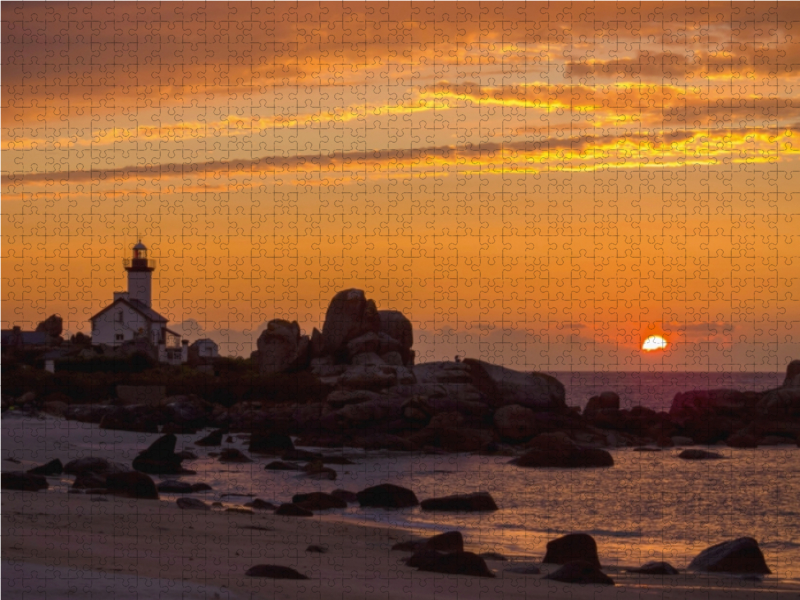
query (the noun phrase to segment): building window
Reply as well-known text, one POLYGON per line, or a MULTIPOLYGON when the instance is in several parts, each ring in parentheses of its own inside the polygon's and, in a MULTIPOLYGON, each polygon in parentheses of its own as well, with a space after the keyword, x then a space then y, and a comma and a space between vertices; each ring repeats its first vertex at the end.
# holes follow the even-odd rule
POLYGON ((118 341, 123 341, 124 339, 124 335, 122 334, 116 334, 115 336, 115 340, 118 341))

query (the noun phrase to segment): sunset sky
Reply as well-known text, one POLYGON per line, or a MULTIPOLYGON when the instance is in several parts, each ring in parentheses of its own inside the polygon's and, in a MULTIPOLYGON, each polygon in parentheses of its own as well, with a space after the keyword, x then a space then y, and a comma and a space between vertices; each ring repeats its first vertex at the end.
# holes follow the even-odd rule
POLYGON ((800 3, 593 4, 588 3, 266 3, 2 3, 2 323, 32 328, 49 314, 60 313, 69 332, 90 332, 88 319, 127 286, 122 261, 140 236, 155 260, 154 307, 191 339, 207 335, 221 343, 221 353, 248 356, 261 329, 273 318, 296 319, 307 333, 322 324, 329 301, 339 289, 359 287, 382 308, 400 309, 414 321, 418 362, 466 354, 525 370, 783 370, 800 348, 800 3), (667 349, 642 353, 642 342, 653 334, 667 339, 667 349))

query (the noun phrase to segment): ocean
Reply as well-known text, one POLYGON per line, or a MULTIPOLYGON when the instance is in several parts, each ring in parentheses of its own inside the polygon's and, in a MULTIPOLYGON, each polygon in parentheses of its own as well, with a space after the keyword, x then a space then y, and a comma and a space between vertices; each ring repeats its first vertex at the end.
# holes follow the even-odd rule
MULTIPOLYGON (((222 464, 206 454, 217 449, 190 446, 205 433, 191 435, 179 435, 178 450, 186 448, 201 456, 184 464, 198 473, 182 478, 191 482, 207 482, 214 490, 195 495, 209 502, 222 501, 224 506, 239 506, 255 497, 275 503, 289 502, 295 493, 343 488, 353 492, 385 481, 412 489, 420 499, 457 493, 489 491, 501 509, 495 513, 458 515, 425 512, 418 508, 395 510, 350 508, 323 512, 327 518, 392 525, 425 535, 456 529, 463 533, 469 550, 502 552, 514 560, 541 561, 548 541, 570 532, 584 532, 596 537, 602 565, 614 568, 634 567, 651 560, 665 560, 682 570, 702 549, 722 541, 744 536, 756 537, 777 580, 800 580, 800 449, 792 445, 749 449, 715 448, 726 460, 689 462, 677 458, 677 447, 655 452, 636 452, 628 448, 612 449, 615 467, 602 469, 525 469, 508 464, 509 457, 468 455, 413 455, 401 452, 321 449, 326 454, 347 456, 356 464, 334 467, 338 473, 337 481, 315 481, 293 472, 263 470, 272 458, 258 457, 250 464, 222 464)), ((3 417, 3 470, 18 470, 59 457, 63 462, 82 456, 100 456, 129 464, 136 454, 156 439, 156 435, 104 430, 96 426, 51 418, 3 417), (10 447, 22 464, 8 464, 10 447)), ((567 388, 569 405, 584 405, 588 397, 607 389, 619 392, 624 407, 639 405, 666 411, 675 392, 701 388, 766 389, 781 384, 784 374, 760 374, 558 373, 567 388)), ((65 493, 71 484, 70 476, 51 480, 50 494, 65 493)), ((245 436, 234 436, 231 445, 247 453, 245 436)), ((173 502, 179 496, 162 493, 162 501, 173 502)))

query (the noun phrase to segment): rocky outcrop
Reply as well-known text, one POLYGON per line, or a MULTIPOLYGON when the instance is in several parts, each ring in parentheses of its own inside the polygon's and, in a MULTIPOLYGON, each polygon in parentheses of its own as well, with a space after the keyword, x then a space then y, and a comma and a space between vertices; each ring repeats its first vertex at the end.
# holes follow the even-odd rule
POLYGON ((333 356, 337 362, 346 362, 350 357, 347 351, 347 343, 363 335, 370 333, 377 334, 380 330, 380 318, 374 302, 367 299, 363 291, 355 289, 348 289, 337 293, 332 300, 327 310, 322 332, 323 349, 324 353, 333 356))
POLYGON ((615 392, 607 391, 597 396, 590 398, 583 412, 584 416, 590 417, 600 412, 607 411, 618 411, 620 408, 620 398, 615 392))
POLYGON ((409 366, 414 364, 413 339, 413 327, 411 323, 401 312, 393 310, 378 310, 379 320, 379 342, 378 353, 383 357, 390 353, 395 352, 399 354, 403 365, 409 366))
POLYGON ((629 572, 650 575, 678 575, 679 571, 670 564, 666 562, 662 562, 648 562, 638 568, 629 569, 629 572))
POLYGON ((559 564, 563 565, 575 561, 582 561, 588 563, 597 569, 601 568, 597 550, 597 546, 593 537, 587 534, 579 533, 575 534, 569 534, 551 541, 547 543, 547 550, 543 563, 559 564))
POLYGON ((100 421, 99 425, 101 429, 117 430, 146 433, 158 433, 158 424, 164 420, 160 410, 156 407, 141 405, 113 407, 105 413, 100 421))
POLYGON ((198 429, 207 427, 211 424, 214 406, 196 395, 191 394, 187 395, 178 395, 165 398, 162 402, 164 413, 164 422, 189 428, 198 429))
POLYGON ((109 461, 105 459, 92 457, 86 457, 69 461, 63 468, 63 472, 72 475, 79 475, 90 472, 105 475, 116 473, 125 472, 129 470, 121 464, 109 461))
POLYGON ((370 487, 357 493, 357 498, 361 507, 401 508, 417 506, 419 502, 413 491, 403 487, 391 484, 381 484, 376 486, 370 487))
POLYGON ((155 483, 149 476, 143 473, 135 471, 131 471, 123 473, 115 473, 107 475, 105 487, 110 494, 132 498, 159 500, 159 495, 155 483))
POLYGON ((45 464, 28 470, 27 473, 38 475, 51 476, 60 475, 63 471, 63 465, 59 459, 55 459, 45 464))
POLYGON ((222 429, 218 429, 213 431, 209 434, 200 439, 197 440, 193 443, 197 446, 207 447, 212 446, 220 446, 222 443, 223 437, 227 432, 222 429))
POLYGON ((506 441, 514 443, 528 440, 536 434, 538 429, 536 419, 537 413, 530 409, 516 404, 512 404, 499 408, 494 414, 494 424, 500 438, 506 441))
POLYGON ((463 363, 470 367, 473 383, 489 400, 490 405, 496 408, 514 404, 538 411, 566 412, 565 388, 557 379, 551 376, 539 373, 527 373, 516 371, 475 359, 464 359, 463 363))
POLYGON ((756 407, 759 401, 759 394, 752 392, 744 392, 726 389, 698 390, 676 394, 669 412, 670 419, 682 428, 683 433, 698 443, 711 444, 725 439, 745 426, 755 417, 756 407))
POLYGON ((489 512, 499 510, 494 500, 488 492, 476 492, 469 494, 459 494, 437 498, 423 500, 420 505, 422 510, 449 512, 489 512))
POLYGON ((277 319, 269 322, 266 330, 262 332, 257 341, 259 372, 263 375, 301 370, 308 366, 310 358, 310 340, 308 336, 301 336, 299 324, 295 321, 291 322, 285 320, 277 319))
POLYGON ((770 574, 771 572, 765 561, 764 556, 755 539, 748 537, 744 537, 721 543, 708 548, 701 552, 690 564, 688 569, 696 571, 758 574, 770 574))
POLYGON ((596 566, 591 563, 584 561, 573 561, 567 563, 562 567, 556 571, 545 576, 544 579, 567 583, 582 584, 615 585, 615 581, 606 575, 596 566))

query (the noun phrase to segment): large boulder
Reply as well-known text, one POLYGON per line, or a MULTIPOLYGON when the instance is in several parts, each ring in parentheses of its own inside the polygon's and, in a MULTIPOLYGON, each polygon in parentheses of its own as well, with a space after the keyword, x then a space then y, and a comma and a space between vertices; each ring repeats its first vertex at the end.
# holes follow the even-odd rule
POLYGON ((380 323, 380 346, 378 352, 382 355, 392 352, 397 352, 401 355, 402 364, 409 366, 413 364, 414 358, 414 353, 412 352, 413 342, 413 327, 410 321, 401 312, 393 310, 383 310, 378 312, 380 323), (395 339, 399 345, 399 347, 392 343, 395 339))
POLYGON ((602 573, 598 567, 591 563, 584 561, 572 561, 567 563, 555 572, 551 573, 543 578, 565 583, 586 584, 611 585, 615 585, 613 579, 602 573))
POLYGON ((637 568, 628 569, 628 572, 651 575, 678 575, 679 571, 669 563, 660 561, 655 561, 651 562, 648 562, 637 568))
POLYGON ((800 388, 800 360, 792 360, 787 367, 787 373, 783 385, 784 388, 800 388))
POLYGON ((152 474, 179 474, 189 472, 181 466, 183 458, 174 452, 177 439, 174 434, 167 434, 156 440, 146 449, 139 454, 133 461, 132 465, 135 470, 145 473, 152 474))
POLYGON ((711 572, 770 574, 771 571, 766 564, 765 559, 755 539, 748 537, 743 537, 734 540, 720 543, 706 549, 699 554, 689 565, 689 570, 711 572))
POLYGON ((598 570, 601 566, 598 555, 596 542, 592 536, 582 533, 570 534, 551 541, 547 543, 547 550, 543 563, 559 564, 563 565, 575 561, 583 561, 590 564, 598 570))
POLYGON ((800 419, 800 386, 795 387, 784 387, 768 391, 763 394, 757 405, 757 411, 760 417, 775 419, 776 418, 794 420, 800 419))
POLYGON ((369 487, 357 493, 357 497, 360 507, 402 508, 416 506, 420 503, 412 490, 391 484, 380 484, 380 485, 369 487))
POLYGON ((86 457, 69 461, 63 468, 64 473, 72 475, 80 475, 88 472, 106 475, 113 473, 127 472, 129 470, 121 464, 109 461, 105 459, 92 457, 86 457))
POLYGON ((308 366, 310 358, 310 341, 308 336, 301 336, 299 324, 295 321, 293 322, 277 319, 269 322, 266 330, 262 332, 257 341, 259 372, 264 375, 302 369, 308 366))
POLYGON ((682 428, 684 433, 699 443, 715 443, 725 439, 752 421, 760 395, 753 392, 744 392, 728 389, 717 389, 715 390, 697 390, 676 394, 673 400, 669 413, 670 419, 682 428))
POLYGON ((531 438, 537 433, 538 429, 536 421, 536 412, 528 408, 515 404, 500 407, 494 414, 494 422, 495 428, 498 434, 503 440, 511 442, 520 442, 531 438))
POLYGON ((348 289, 337 293, 332 300, 327 310, 322 332, 323 347, 324 353, 331 355, 340 360, 346 359, 346 343, 367 333, 378 333, 380 329, 380 318, 374 302, 367 299, 363 291, 355 289, 348 289))
POLYGON ((107 476, 105 486, 109 493, 116 495, 134 498, 159 500, 159 495, 155 483, 149 476, 143 473, 135 471, 130 471, 123 473, 112 473, 107 476))
POLYGON ((525 467, 581 468, 608 467, 615 465, 612 456, 605 450, 594 448, 584 448, 578 446, 564 434, 560 432, 543 433, 526 443, 530 450, 519 458, 513 459, 510 463, 525 467))
POLYGON ((546 411, 561 412, 566 411, 565 389, 562 383, 552 376, 539 373, 528 373, 516 371, 475 359, 466 359, 462 362, 470 367, 473 384, 488 398, 491 405, 496 408, 514 404, 530 408, 536 411, 546 411))
POLYGON ((423 500, 420 505, 422 510, 450 512, 487 512, 499 510, 496 503, 488 492, 476 492, 468 494, 459 494, 448 496, 423 500))
POLYGON ((467 575, 491 578, 495 577, 482 557, 470 552, 441 553, 434 550, 421 550, 410 557, 406 562, 407 566, 415 567, 422 571, 460 575, 467 575))

